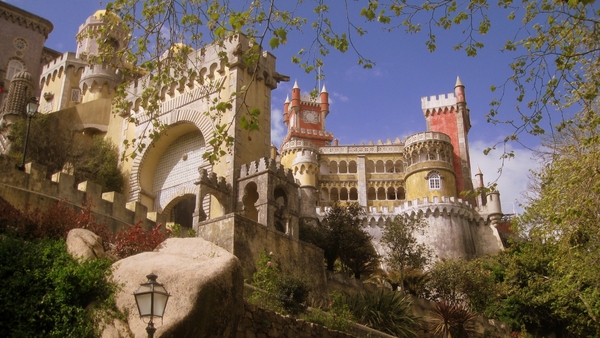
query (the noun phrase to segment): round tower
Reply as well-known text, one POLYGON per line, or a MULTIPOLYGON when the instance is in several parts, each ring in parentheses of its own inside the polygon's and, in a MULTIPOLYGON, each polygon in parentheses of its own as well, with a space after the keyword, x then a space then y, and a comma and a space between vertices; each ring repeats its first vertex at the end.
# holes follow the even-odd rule
MULTIPOLYGON (((90 57, 98 55, 101 51, 98 41, 99 38, 107 42, 115 53, 127 45, 125 32, 117 23, 121 20, 113 14, 108 14, 103 10, 98 10, 91 16, 80 27, 77 36, 79 42, 76 54, 78 58, 90 61, 90 57), (108 34, 104 31, 110 27, 108 34)), ((80 80, 79 86, 82 91, 82 103, 104 98, 112 98, 115 89, 121 83, 122 75, 118 69, 105 64, 96 64, 92 63, 85 67, 80 80)))
POLYGON ((487 200, 486 205, 486 213, 492 225, 496 226, 500 221, 503 215, 501 208, 500 193, 496 190, 495 190, 488 193, 486 197, 487 200))
POLYGON ((456 177, 452 161, 453 147, 449 136, 442 133, 434 132, 425 132, 406 137, 404 149, 405 160, 408 164, 405 179, 407 200, 420 199, 426 197, 431 201, 434 196, 441 197, 451 197, 456 196, 456 177))
POLYGON ((300 214, 304 217, 317 217, 315 207, 318 201, 318 195, 317 186, 319 170, 318 153, 318 147, 309 141, 303 140, 293 140, 286 143, 282 146, 281 163, 285 168, 290 168, 293 174, 295 181, 300 187, 300 214))

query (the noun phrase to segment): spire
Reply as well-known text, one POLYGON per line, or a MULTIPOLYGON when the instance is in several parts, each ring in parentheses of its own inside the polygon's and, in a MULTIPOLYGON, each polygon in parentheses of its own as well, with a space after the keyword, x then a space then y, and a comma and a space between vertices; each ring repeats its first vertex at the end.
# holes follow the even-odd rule
POLYGON ((321 92, 322 93, 327 93, 327 91, 325 85, 323 85, 321 92))
POLYGON ((290 102, 289 95, 286 95, 286 99, 284 103, 289 103, 290 102))
POLYGON ((293 89, 299 89, 299 87, 296 79, 294 84, 293 89))
POLYGON ((478 164, 477 171, 476 175, 483 175, 479 166, 478 164))
POLYGON ((455 87, 459 87, 460 86, 464 87, 464 86, 459 76, 457 76, 457 80, 455 86, 455 87))

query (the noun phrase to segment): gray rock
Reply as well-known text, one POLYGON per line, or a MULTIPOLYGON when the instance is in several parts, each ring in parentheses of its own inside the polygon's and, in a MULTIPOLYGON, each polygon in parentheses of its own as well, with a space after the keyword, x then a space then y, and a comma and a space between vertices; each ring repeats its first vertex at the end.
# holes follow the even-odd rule
POLYGON ((103 256, 105 252, 103 248, 103 243, 102 238, 90 231, 85 229, 76 228, 69 231, 66 241, 68 252, 74 257, 82 261, 93 259, 103 256))
POLYGON ((243 279, 242 270, 238 259, 227 251, 201 238, 173 238, 165 241, 153 252, 145 252, 119 261, 113 264, 113 277, 115 282, 122 286, 116 297, 116 304, 119 310, 128 314, 128 324, 135 337, 146 337, 146 323, 140 319, 133 294, 141 284, 147 281, 146 275, 153 273, 158 276, 157 281, 162 284, 170 294, 164 317, 154 321, 157 329, 154 337, 235 337, 238 323, 243 314, 243 279))

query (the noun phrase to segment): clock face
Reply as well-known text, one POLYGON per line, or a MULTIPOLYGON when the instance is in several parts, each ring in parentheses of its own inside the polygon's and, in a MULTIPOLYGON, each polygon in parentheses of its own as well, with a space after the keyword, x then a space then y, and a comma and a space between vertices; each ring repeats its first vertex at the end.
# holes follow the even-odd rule
POLYGON ((320 118, 319 117, 319 113, 318 113, 315 111, 303 111, 302 116, 303 120, 308 123, 315 124, 319 123, 320 118))

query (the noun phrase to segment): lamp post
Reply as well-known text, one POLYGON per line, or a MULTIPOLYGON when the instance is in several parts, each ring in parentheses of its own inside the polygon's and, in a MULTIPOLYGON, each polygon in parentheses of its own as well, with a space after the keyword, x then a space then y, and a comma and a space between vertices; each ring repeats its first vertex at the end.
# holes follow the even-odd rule
POLYGON ((36 98, 32 97, 29 101, 27 105, 26 113, 28 120, 27 128, 25 137, 25 141, 23 150, 23 154, 21 163, 17 168, 22 171, 24 171, 24 167, 26 158, 26 154, 27 148, 30 129, 31 121, 32 118, 37 112, 39 104, 36 98))
POLYGON ((157 317, 162 318, 170 295, 166 290, 163 285, 156 281, 157 275, 152 273, 146 276, 149 280, 145 283, 142 283, 138 289, 134 294, 139 313, 141 318, 149 317, 149 321, 146 330, 148 334, 148 338, 153 338, 156 330, 153 321, 153 317, 157 317))

